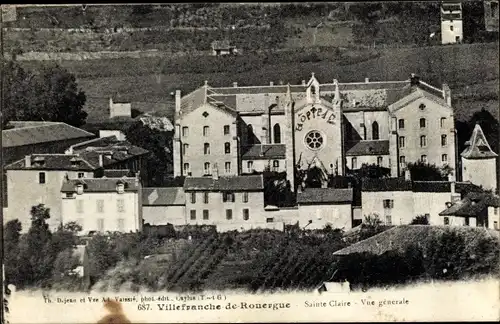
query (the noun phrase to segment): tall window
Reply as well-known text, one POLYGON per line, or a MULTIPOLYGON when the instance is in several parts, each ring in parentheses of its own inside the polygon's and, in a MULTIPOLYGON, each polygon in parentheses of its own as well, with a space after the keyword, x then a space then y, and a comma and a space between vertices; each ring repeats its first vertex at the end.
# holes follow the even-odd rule
POLYGON ((231 152, 230 144, 231 143, 227 142, 224 144, 224 148, 225 154, 230 154, 231 152))
POLYGON ((206 175, 210 175, 210 164, 209 162, 205 162, 204 165, 204 174, 206 175))
POLYGON ((78 178, 84 178, 85 177, 85 173, 81 172, 78 173, 78 178))
POLYGON ((427 163, 427 156, 426 155, 422 155, 421 158, 421 162, 426 163, 427 163))
POLYGON ((281 142, 281 134, 280 125, 277 123, 276 123, 273 128, 274 138, 274 143, 276 144, 280 144, 281 142))
POLYGON ((385 217, 386 221, 386 225, 390 225, 388 226, 392 225, 392 219, 391 215, 386 215, 385 217))
POLYGON ((182 135, 183 137, 187 137, 189 135, 188 128, 189 127, 186 126, 182 127, 182 135))
POLYGON ((426 147, 427 144, 426 137, 427 136, 423 135, 421 136, 420 137, 420 147, 426 147))
POLYGON ((398 128, 400 129, 404 129, 405 127, 405 120, 403 119, 399 119, 398 124, 398 128))
POLYGON ((377 156, 377 164, 378 166, 382 165, 383 157, 379 156, 378 158, 377 156))
POLYGON ((82 200, 76 200, 76 209, 77 213, 83 213, 84 207, 84 201, 82 200))
POLYGON ((351 169, 356 169, 357 167, 357 158, 355 157, 353 157, 351 161, 351 169))
POLYGON ((224 133, 224 135, 229 135, 230 133, 230 126, 228 125, 224 125, 223 129, 224 133))
POLYGON ((446 146, 447 144, 447 135, 443 135, 445 134, 441 135, 441 144, 442 146, 446 146))
POLYGON ((449 225, 449 217, 444 217, 444 225, 449 225))
POLYGON ((185 143, 184 145, 183 143, 183 150, 182 154, 185 155, 189 147, 189 144, 185 143))
POLYGON ((196 210, 190 210, 190 220, 196 220, 196 210))
POLYGON ((196 203, 196 194, 197 193, 193 192, 191 194, 191 203, 194 204, 196 203))
POLYGON ((123 232, 125 231, 125 220, 123 218, 119 218, 117 221, 117 223, 118 231, 123 232))
POLYGON ((232 218, 232 209, 226 209, 226 218, 227 220, 231 220, 232 218))
POLYGON ((104 211, 104 200, 102 199, 100 199, 96 201, 97 205, 97 212, 99 213, 103 213, 104 211))
POLYGON ((243 209, 243 220, 247 221, 248 219, 249 221, 249 209, 243 209))
POLYGON ((203 129, 203 136, 205 136, 205 137, 210 135, 209 132, 209 126, 204 126, 203 129))
POLYGON ((399 159, 400 169, 403 169, 406 165, 405 156, 400 156, 399 159))
POLYGON ((125 203, 124 199, 118 199, 117 202, 117 211, 121 213, 124 212, 125 212, 125 203))
POLYGON ((400 148, 404 148, 405 146, 405 138, 404 136, 400 136, 399 139, 399 146, 400 148))
POLYGON ((251 145, 254 144, 254 136, 253 127, 250 123, 247 127, 247 144, 251 145))
POLYGON ((273 163, 273 170, 274 172, 278 172, 279 170, 279 160, 274 160, 273 163))
POLYGON ((209 220, 209 210, 203 210, 203 220, 209 220))
POLYGON ((97 229, 99 232, 103 232, 104 230, 104 220, 103 218, 99 218, 98 220, 97 218, 97 229))
POLYGON ((420 128, 425 128, 426 126, 426 119, 424 118, 420 118, 420 128))
POLYGON ((447 154, 442 154, 442 161, 443 163, 447 163, 448 162, 448 158, 447 154))
POLYGON ((248 201, 248 192, 243 192, 242 197, 242 201, 243 203, 247 203, 248 201))
POLYGON ((204 154, 206 155, 210 154, 210 144, 208 143, 204 143, 204 154))
POLYGON ((232 192, 223 192, 223 202, 233 202, 235 201, 234 197, 234 193, 232 192))
POLYGON ((377 122, 376 121, 372 123, 372 140, 378 140, 379 138, 379 126, 377 122))
POLYGON ((188 173, 189 175, 190 169, 189 163, 184 163, 183 167, 184 171, 184 175, 186 175, 187 177, 188 173))
POLYGON ((454 26, 452 25, 450 25, 450 31, 453 31, 454 30, 454 26))
POLYGON ((40 172, 39 175, 38 180, 39 178, 39 183, 41 184, 45 184, 46 182, 46 177, 45 172, 40 172))
POLYGON ((231 162, 225 162, 225 173, 231 173, 231 162))
POLYGON ((203 194, 204 198, 204 203, 207 204, 209 203, 209 194, 208 192, 204 192, 203 194))
POLYGON ((443 116, 440 120, 440 127, 443 128, 445 127, 446 118, 444 117, 443 116))
POLYGON ((247 169, 249 173, 253 172, 253 161, 248 161, 247 164, 247 169))

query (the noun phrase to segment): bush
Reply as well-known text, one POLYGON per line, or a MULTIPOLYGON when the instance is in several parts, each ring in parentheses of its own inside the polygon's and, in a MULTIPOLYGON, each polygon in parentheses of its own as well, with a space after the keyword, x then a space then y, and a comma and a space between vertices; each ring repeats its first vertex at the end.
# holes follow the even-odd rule
POLYGON ((423 215, 418 215, 411 221, 410 225, 429 225, 429 221, 427 216, 423 215))

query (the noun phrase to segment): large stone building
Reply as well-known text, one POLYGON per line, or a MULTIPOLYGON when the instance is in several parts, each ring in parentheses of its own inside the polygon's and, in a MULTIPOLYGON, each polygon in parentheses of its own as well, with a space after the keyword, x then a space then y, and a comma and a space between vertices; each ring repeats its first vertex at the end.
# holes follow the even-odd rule
POLYGON ((224 176, 236 176, 264 170, 286 171, 292 190, 296 191, 295 169, 307 170, 314 167, 321 169, 325 180, 329 174, 345 175, 348 170, 359 169, 364 163, 375 164, 389 168, 393 177, 401 175, 407 163, 421 160, 439 166, 448 165, 455 169, 455 131, 450 89, 445 83, 440 90, 422 81, 414 74, 409 80, 381 82, 339 83, 336 79, 331 83, 320 84, 313 74, 309 81, 298 85, 240 86, 213 88, 207 84, 181 98, 180 90, 176 94, 176 108, 174 146, 174 176, 202 177, 212 175, 216 168, 224 176))

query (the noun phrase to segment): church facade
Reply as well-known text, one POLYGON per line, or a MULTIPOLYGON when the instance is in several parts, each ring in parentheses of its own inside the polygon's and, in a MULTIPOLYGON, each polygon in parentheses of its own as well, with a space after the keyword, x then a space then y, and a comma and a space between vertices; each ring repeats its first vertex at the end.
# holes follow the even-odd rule
MULTIPOLYGON (((201 177, 211 176, 215 173, 225 176, 240 176, 263 170, 286 171, 292 190, 296 190, 295 169, 306 170, 317 166, 322 172, 325 183, 329 174, 344 175, 350 170, 357 170, 364 164, 375 164, 389 169, 392 177, 402 176, 408 162, 424 161, 440 167, 446 165, 456 169, 456 138, 450 88, 445 84, 440 89, 421 81, 415 74, 405 81, 372 81, 368 79, 357 83, 341 83, 336 80, 330 83, 320 83, 312 73, 310 80, 297 85, 238 86, 235 82, 232 87, 212 87, 207 84, 182 97, 180 91, 176 92, 174 151, 174 176, 201 177)), ((454 171, 450 177, 454 181, 454 171)))

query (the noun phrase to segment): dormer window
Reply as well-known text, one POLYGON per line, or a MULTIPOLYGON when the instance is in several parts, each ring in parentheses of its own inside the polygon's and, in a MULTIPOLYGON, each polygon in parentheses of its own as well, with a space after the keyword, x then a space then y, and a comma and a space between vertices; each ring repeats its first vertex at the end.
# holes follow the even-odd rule
POLYGON ((121 182, 120 181, 117 185, 117 191, 119 194, 124 193, 125 189, 125 184, 121 182))
POLYGON ((34 158, 33 161, 34 164, 39 166, 43 166, 45 163, 45 158, 40 156, 38 156, 34 158))

